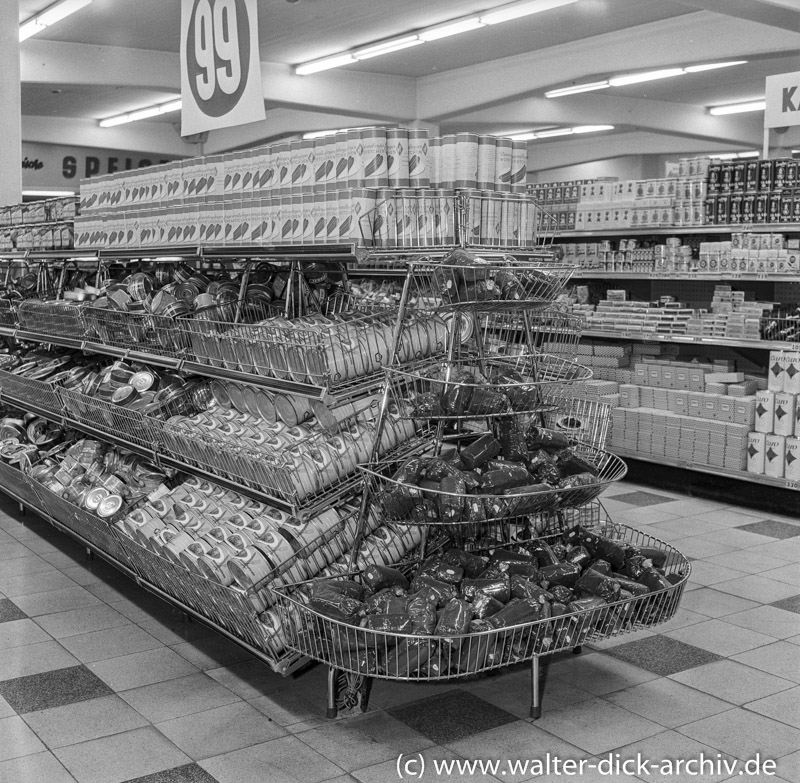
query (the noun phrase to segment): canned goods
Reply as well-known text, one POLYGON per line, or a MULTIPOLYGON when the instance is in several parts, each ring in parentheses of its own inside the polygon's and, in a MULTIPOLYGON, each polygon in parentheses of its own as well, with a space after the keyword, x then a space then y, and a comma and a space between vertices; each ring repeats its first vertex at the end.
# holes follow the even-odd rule
POLYGON ((408 129, 408 136, 409 186, 415 188, 425 188, 430 186, 429 147, 428 131, 421 129, 408 129))
POLYGON ((458 189, 473 189, 477 188, 478 164, 478 135, 470 133, 457 133, 455 141, 454 187, 458 189))
POLYGON ((113 391, 111 398, 111 402, 117 405, 126 405, 134 401, 137 395, 137 390, 131 385, 123 385, 113 391))
POLYGON ((88 492, 84 500, 84 504, 87 509, 91 511, 96 511, 99 507, 101 502, 111 494, 105 487, 95 487, 88 492))
POLYGON ((122 498, 118 495, 112 494, 104 498, 100 503, 97 509, 97 514, 102 518, 108 518, 114 515, 121 509, 123 502, 122 498))

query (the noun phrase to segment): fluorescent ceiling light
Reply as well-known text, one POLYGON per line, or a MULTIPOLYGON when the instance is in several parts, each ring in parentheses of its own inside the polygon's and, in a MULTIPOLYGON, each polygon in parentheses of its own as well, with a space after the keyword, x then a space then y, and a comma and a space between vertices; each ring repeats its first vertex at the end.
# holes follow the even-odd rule
POLYGON ((725 160, 740 159, 755 158, 759 157, 760 153, 754 150, 752 151, 747 151, 724 153, 712 154, 708 155, 709 158, 717 160, 725 160))
POLYGON ((348 53, 347 53, 324 58, 295 67, 295 73, 298 75, 306 75, 342 66, 343 65, 355 63, 356 59, 348 53))
POLYGON ((477 16, 431 27, 419 32, 418 37, 423 41, 428 42, 477 29, 485 25, 477 16))
POLYGON ((527 0, 524 2, 520 2, 507 5, 481 15, 480 20, 483 24, 488 25, 496 24, 568 5, 578 1, 576 0, 527 0))
POLYGON ((514 141, 527 141, 536 139, 536 134, 532 132, 527 132, 529 133, 524 133, 512 135, 507 137, 514 141))
POLYGON ((169 102, 148 107, 122 114, 102 119, 99 122, 99 126, 104 128, 111 127, 126 123, 145 119, 180 110, 182 107, 182 102, 180 98, 169 102))
POLYGON ((764 111, 766 107, 766 103, 764 100, 733 104, 716 106, 709 108, 709 113, 716 116, 740 113, 760 111, 764 111))
POLYGON ((398 51, 404 49, 424 43, 419 36, 415 34, 371 45, 354 51, 352 55, 356 60, 361 60, 398 51))
POLYGON ((686 74, 683 68, 672 68, 627 75, 609 78, 609 84, 614 87, 630 85, 660 79, 673 77, 686 74))
POLYGON ((598 132, 610 130, 614 129, 614 125, 586 125, 584 126, 577 126, 572 128, 573 133, 577 134, 598 132))
POLYGON ((535 132, 535 138, 539 139, 544 138, 549 138, 561 136, 572 135, 574 129, 570 128, 561 128, 559 129, 555 129, 535 132))
POLYGON ((337 133, 346 131, 349 129, 343 129, 325 130, 323 131, 309 132, 302 134, 302 139, 307 140, 311 140, 331 136, 337 133))
POLYGON ((580 84, 548 91, 545 93, 545 97, 550 98, 562 97, 575 94, 604 89, 610 86, 609 81, 605 80, 597 82, 580 84))
POLYGON ((736 155, 739 159, 748 158, 756 158, 760 156, 760 153, 757 151, 746 151, 744 152, 740 152, 736 155))
POLYGON ((22 191, 22 196, 37 197, 63 197, 76 195, 75 191, 69 190, 30 190, 26 189, 22 191))
POLYGON ((694 73, 717 69, 724 68, 747 63, 748 62, 743 60, 741 61, 734 61, 718 63, 712 63, 700 65, 688 66, 684 68, 685 72, 690 73, 694 73))
POLYGON ((94 0, 60 0, 22 23, 19 29, 19 40, 23 41, 38 33, 91 3, 94 0))

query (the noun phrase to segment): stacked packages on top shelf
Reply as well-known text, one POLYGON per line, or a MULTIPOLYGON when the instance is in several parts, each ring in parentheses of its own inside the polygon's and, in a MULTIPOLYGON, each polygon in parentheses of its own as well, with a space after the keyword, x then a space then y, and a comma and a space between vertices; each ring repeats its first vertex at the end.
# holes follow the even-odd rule
POLYGON ((13 251, 73 249, 74 223, 77 214, 78 198, 70 196, 0 207, 0 252, 13 251))
POLYGON ((527 158, 526 143, 462 132, 429 139, 426 130, 373 127, 353 129, 317 138, 289 141, 244 151, 187 160, 94 178, 81 182, 81 216, 76 229, 77 247, 138 248, 185 245, 200 246, 270 246, 351 243, 390 248, 452 245, 455 241, 455 193, 468 192, 475 200, 479 226, 483 214, 483 232, 488 244, 503 214, 517 213, 517 244, 526 244, 527 229, 518 227, 519 221, 531 222, 536 216, 524 199, 527 158))

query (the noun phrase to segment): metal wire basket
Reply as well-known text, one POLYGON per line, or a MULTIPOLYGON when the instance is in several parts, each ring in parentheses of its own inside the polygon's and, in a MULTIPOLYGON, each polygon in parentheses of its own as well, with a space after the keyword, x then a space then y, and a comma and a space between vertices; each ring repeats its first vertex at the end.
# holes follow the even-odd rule
MULTIPOLYGON (((284 634, 290 648, 339 670, 353 674, 391 680, 434 681, 466 677, 560 651, 573 649, 582 644, 652 627, 670 620, 676 612, 690 573, 689 563, 677 549, 653 537, 627 526, 608 522, 600 526, 599 533, 631 546, 655 546, 666 552, 665 573, 675 578, 675 584, 655 592, 554 618, 457 636, 425 636, 386 632, 358 627, 333 619, 311 609, 302 598, 313 582, 292 586, 293 592, 286 588, 276 588, 277 604, 284 634)), ((557 538, 556 534, 543 537, 548 543, 557 538)))
POLYGON ((577 348, 583 327, 582 318, 563 312, 555 305, 544 309, 525 313, 509 312, 488 313, 481 321, 480 328, 483 344, 486 349, 498 354, 515 354, 539 351, 572 360, 577 357, 577 348))
POLYGON ((536 490, 524 487, 508 489, 505 494, 457 494, 407 483, 391 478, 398 466, 396 461, 385 460, 359 467, 365 476, 366 489, 386 519, 402 524, 433 526, 446 525, 468 525, 518 516, 542 513, 553 509, 579 507, 598 497, 609 484, 621 480, 627 472, 626 464, 616 455, 585 444, 577 444, 571 447, 574 453, 593 465, 597 472, 592 482, 584 485, 545 489, 545 485, 537 485, 536 490))
POLYGON ((608 403, 573 396, 569 387, 564 388, 550 387, 543 392, 543 403, 551 407, 543 413, 543 423, 545 427, 564 432, 575 440, 601 450, 605 448, 610 425, 613 407, 608 403))
POLYGON ((83 334, 87 340, 100 342, 105 345, 128 349, 134 347, 138 350, 172 357, 186 358, 188 343, 178 321, 174 318, 162 315, 111 310, 88 305, 80 310, 84 327, 83 334))
POLYGON ((21 302, 18 308, 18 321, 20 329, 52 336, 68 336, 81 339, 84 334, 84 326, 81 314, 83 303, 59 300, 48 301, 37 299, 30 299, 21 302))
POLYGON ((55 387, 46 380, 37 380, 5 370, 0 370, 0 390, 4 396, 10 397, 24 405, 26 401, 35 403, 38 408, 55 416, 61 415, 62 405, 55 387))
POLYGON ((468 309, 481 312, 492 312, 546 308, 562 293, 575 267, 549 257, 517 258, 511 255, 479 257, 473 259, 462 251, 457 251, 439 262, 430 257, 421 257, 408 262, 409 301, 417 308, 430 311, 468 309))
POLYGON ((402 418, 453 421, 478 418, 485 419, 540 412, 551 407, 549 403, 545 403, 542 394, 551 386, 591 379, 591 370, 576 363, 553 355, 534 354, 511 357, 461 358, 454 362, 440 361, 421 362, 407 367, 392 367, 385 370, 391 408, 402 418))
POLYGON ((5 493, 10 495, 25 505, 35 510, 47 513, 42 499, 43 487, 29 476, 23 470, 0 460, 0 483, 5 493))

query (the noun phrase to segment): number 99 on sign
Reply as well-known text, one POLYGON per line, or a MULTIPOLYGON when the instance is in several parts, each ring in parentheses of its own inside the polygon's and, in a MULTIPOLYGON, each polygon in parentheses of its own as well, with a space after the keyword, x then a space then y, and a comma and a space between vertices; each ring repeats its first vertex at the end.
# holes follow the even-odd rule
POLYGON ((208 116, 219 117, 228 113, 234 108, 243 95, 248 79, 250 52, 250 20, 244 0, 194 0, 187 31, 186 50, 189 86, 199 109, 208 116))

